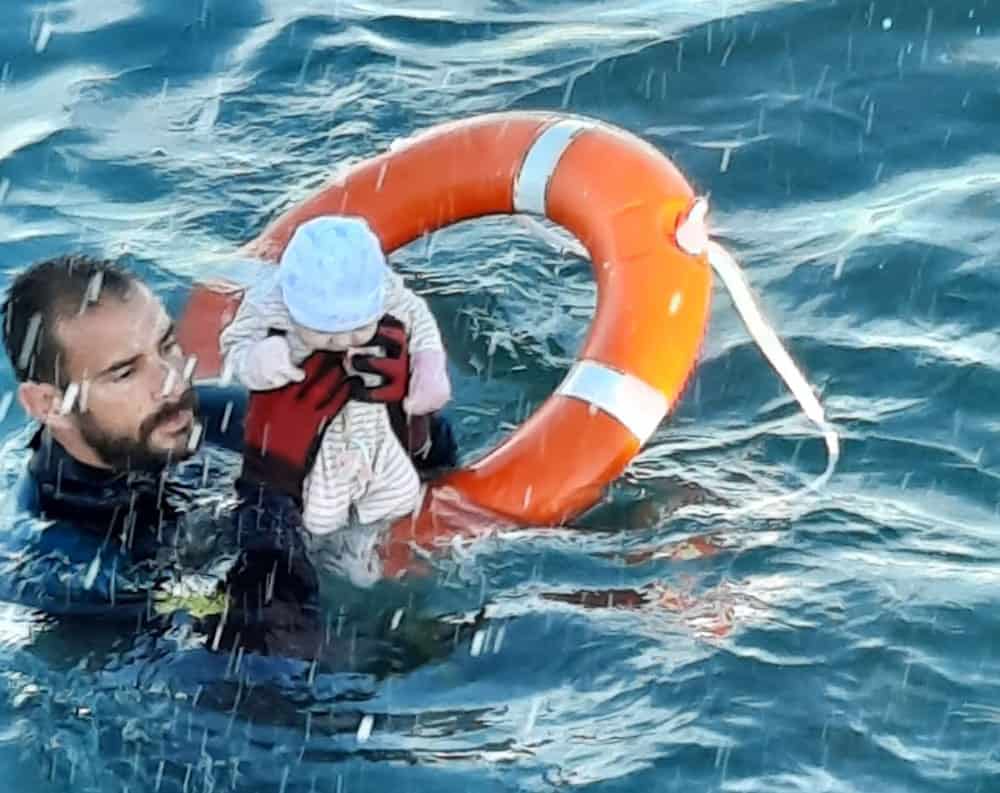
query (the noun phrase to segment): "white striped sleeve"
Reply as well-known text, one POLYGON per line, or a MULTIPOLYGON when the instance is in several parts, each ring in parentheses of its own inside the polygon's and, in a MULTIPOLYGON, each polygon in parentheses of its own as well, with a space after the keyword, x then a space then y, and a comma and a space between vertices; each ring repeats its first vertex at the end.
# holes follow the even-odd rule
POLYGON ((269 327, 287 328, 288 324, 287 311, 278 295, 266 295, 262 297, 251 297, 249 293, 245 293, 233 321, 220 334, 220 351, 227 367, 239 381, 244 383, 244 366, 248 352, 257 343, 266 338, 269 327))
POLYGON ((410 352, 444 349, 438 324, 425 299, 417 295, 406 287, 401 276, 391 270, 387 276, 387 283, 385 313, 393 315, 406 326, 410 352))

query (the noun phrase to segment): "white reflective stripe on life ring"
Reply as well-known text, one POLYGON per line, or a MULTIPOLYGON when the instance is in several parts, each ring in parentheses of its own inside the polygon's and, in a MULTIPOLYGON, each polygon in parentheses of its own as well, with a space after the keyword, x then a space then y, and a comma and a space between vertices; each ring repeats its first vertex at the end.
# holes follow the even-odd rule
POLYGON ((561 395, 581 400, 590 404, 615 418, 635 436, 641 445, 645 444, 655 431, 669 410, 669 402, 662 392, 635 376, 617 371, 595 361, 583 360, 575 364, 556 392, 561 395))
POLYGON ((593 127, 594 123, 579 119, 565 119, 546 128, 536 139, 527 153, 515 181, 513 204, 515 212, 546 215, 546 197, 548 185, 562 155, 576 136, 581 132, 593 127))

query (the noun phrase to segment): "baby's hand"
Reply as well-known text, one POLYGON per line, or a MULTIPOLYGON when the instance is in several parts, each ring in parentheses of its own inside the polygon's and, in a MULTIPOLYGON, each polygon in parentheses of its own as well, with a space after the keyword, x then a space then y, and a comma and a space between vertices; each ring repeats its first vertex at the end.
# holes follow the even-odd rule
POLYGON ((427 415, 442 408, 451 399, 451 385, 447 370, 446 353, 442 350, 424 350, 412 353, 411 376, 408 394, 403 403, 404 410, 411 415, 427 415))
POLYGON ((281 336, 270 336, 254 345, 248 352, 244 361, 240 378, 246 386, 252 390, 269 390, 278 388, 292 382, 300 382, 305 378, 305 372, 292 363, 287 341, 281 336))

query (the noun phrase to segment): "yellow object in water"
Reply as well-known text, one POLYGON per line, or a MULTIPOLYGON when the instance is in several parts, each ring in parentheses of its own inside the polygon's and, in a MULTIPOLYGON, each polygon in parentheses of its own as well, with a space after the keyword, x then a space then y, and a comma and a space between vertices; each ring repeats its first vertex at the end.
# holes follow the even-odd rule
POLYGON ((221 587, 221 582, 216 577, 194 574, 167 583, 155 591, 153 607, 156 613, 163 615, 183 610, 196 619, 223 613, 228 597, 221 587))

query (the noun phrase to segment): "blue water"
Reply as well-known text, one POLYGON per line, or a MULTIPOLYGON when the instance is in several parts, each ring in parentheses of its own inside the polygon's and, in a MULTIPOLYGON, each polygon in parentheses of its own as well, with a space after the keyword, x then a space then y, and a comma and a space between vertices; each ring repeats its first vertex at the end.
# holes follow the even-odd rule
MULTIPOLYGON (((500 109, 559 109, 596 116, 642 135, 668 154, 712 201, 715 228, 743 263, 767 313, 821 393, 845 445, 838 473, 822 493, 741 516, 722 506, 672 514, 674 478, 698 482, 737 506, 793 489, 823 468, 823 447, 747 337, 722 288, 718 288, 702 362, 683 403, 600 508, 580 521, 586 533, 505 537, 445 563, 420 597, 428 613, 490 612, 484 647, 460 641, 437 658, 389 676, 332 675, 305 687, 292 667, 248 692, 205 692, 198 683, 225 673, 202 654, 156 654, 140 643, 95 647, 86 629, 55 631, 13 608, 0 621, 0 769, 6 790, 143 791, 586 790, 605 791, 991 791, 1000 789, 1000 564, 996 398, 1000 385, 994 314, 1000 234, 1000 4, 994 0, 641 0, 629 4, 516 0, 382 3, 377 0, 3 0, 0 32, 0 283, 33 259, 77 249, 128 257, 175 308, 206 260, 237 245, 340 168, 432 123, 500 109), (587 609, 547 599, 544 593, 611 587, 644 588, 658 581, 686 598, 678 608, 587 609), (709 558, 624 565, 611 555, 709 534, 724 551, 709 558)), ((457 394, 452 416, 466 454, 484 451, 548 395, 575 354, 595 299, 587 265, 554 253, 509 220, 463 224, 399 254, 394 263, 431 302, 448 342, 457 394)), ((14 408, 2 422, 4 437, 16 438, 24 417, 14 408)), ((9 450, 2 463, 9 474, 24 458, 9 450)))

